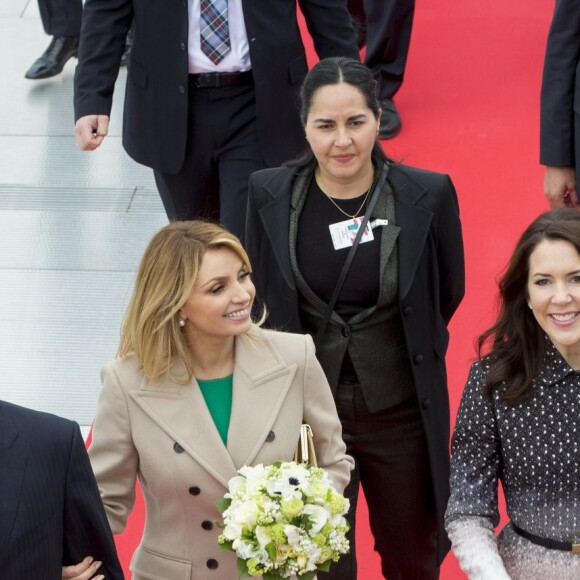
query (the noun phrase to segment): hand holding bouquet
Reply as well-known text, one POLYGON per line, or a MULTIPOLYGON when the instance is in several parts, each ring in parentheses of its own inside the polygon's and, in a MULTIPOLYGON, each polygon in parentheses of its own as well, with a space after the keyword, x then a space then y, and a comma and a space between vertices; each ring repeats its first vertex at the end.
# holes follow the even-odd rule
POLYGON ((345 536, 349 526, 344 516, 349 508, 349 501, 334 489, 328 475, 322 468, 291 462, 278 462, 269 466, 257 465, 252 467, 244 466, 229 483, 229 490, 218 504, 224 520, 224 529, 218 540, 222 547, 235 552, 238 557, 238 570, 241 576, 261 576, 268 580, 297 576, 302 580, 312 580, 318 571, 328 571, 331 562, 337 562, 341 554, 349 553, 349 543, 345 536))

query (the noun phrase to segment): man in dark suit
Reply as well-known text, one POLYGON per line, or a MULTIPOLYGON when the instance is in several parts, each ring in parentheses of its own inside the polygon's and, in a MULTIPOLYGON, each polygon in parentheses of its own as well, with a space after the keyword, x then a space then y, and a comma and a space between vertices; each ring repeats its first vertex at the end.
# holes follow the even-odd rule
MULTIPOLYGON (((124 147, 133 159, 152 168, 168 216, 171 220, 218 216, 216 209, 219 199, 219 218, 224 225, 240 237, 244 234, 247 181, 250 173, 267 166, 275 166, 300 152, 305 143, 296 103, 297 91, 307 72, 307 62, 297 18, 296 0, 257 0, 146 2, 139 0, 86 0, 75 84, 76 137, 81 150, 94 150, 107 135, 114 85, 124 37, 130 24, 134 19, 133 39, 125 101, 123 136, 124 147), (216 38, 221 46, 211 47, 216 38)), ((343 0, 299 0, 300 5, 319 56, 343 55, 358 58, 355 35, 343 0)))
POLYGON ((546 168, 544 183, 544 191, 551 208, 566 206, 578 207, 577 186, 577 178, 580 167, 580 0, 557 0, 548 38, 543 75, 541 98, 541 126, 540 161, 546 168))
POLYGON ((402 126, 400 115, 394 103, 393 98, 400 88, 403 81, 409 48, 414 14, 415 0, 347 0, 347 5, 358 32, 359 49, 366 45, 365 63, 373 72, 377 81, 377 94, 382 110, 379 132, 379 137, 383 139, 394 138, 400 131, 402 126))
POLYGON ((35 578, 58 580, 62 577, 91 578, 96 572, 108 580, 123 579, 123 574, 117 556, 113 539, 78 425, 74 422, 0 401, 0 577, 11 580, 28 580, 35 578), (92 565, 87 559, 78 567, 73 566, 89 555, 94 559, 92 565), (73 574, 75 570, 86 570, 80 577, 73 574), (63 570, 63 565, 72 567, 63 570))

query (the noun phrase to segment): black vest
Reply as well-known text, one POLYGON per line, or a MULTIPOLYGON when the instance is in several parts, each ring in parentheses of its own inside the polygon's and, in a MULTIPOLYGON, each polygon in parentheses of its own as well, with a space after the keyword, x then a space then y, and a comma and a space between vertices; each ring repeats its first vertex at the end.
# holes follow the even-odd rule
MULTIPOLYGON (((369 411, 374 412, 392 407, 414 396, 415 390, 398 303, 398 259, 396 242, 400 228, 396 226, 393 193, 387 181, 371 217, 388 219, 389 224, 382 227, 380 258, 380 290, 377 305, 359 312, 348 320, 343 320, 337 313, 333 312, 324 336, 317 348, 317 356, 334 393, 340 380, 345 356, 348 352, 369 411)), ((304 204, 305 196, 312 175, 296 178, 292 194, 292 206, 297 209, 290 215, 290 260, 299 296, 300 314, 304 331, 315 337, 327 304, 310 289, 299 270, 296 257, 296 243, 299 217, 304 204)))

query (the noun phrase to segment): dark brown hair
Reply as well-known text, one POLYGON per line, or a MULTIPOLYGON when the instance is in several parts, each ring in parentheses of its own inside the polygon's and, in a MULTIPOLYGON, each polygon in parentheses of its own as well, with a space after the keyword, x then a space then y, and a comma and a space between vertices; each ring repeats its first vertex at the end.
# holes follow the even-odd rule
POLYGON ((545 240, 555 240, 566 241, 573 245, 580 255, 580 211, 568 208, 562 208, 543 213, 529 225, 520 238, 504 273, 499 281, 499 312, 496 322, 477 339, 477 350, 480 358, 484 358, 492 365, 485 384, 485 393, 490 397, 495 389, 501 389, 501 399, 508 404, 516 405, 526 400, 531 395, 534 378, 538 373, 549 342, 528 306, 528 283, 530 256, 538 245, 545 240), (485 355, 481 355, 488 345, 490 351, 485 355))

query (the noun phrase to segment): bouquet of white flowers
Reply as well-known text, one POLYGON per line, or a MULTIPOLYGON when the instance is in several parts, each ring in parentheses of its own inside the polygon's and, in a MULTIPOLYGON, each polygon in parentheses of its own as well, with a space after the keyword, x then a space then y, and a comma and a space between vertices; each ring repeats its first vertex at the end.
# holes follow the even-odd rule
POLYGON ((293 462, 280 462, 267 466, 261 464, 251 467, 245 466, 238 471, 239 475, 229 480, 229 491, 217 505, 223 515, 223 531, 217 540, 222 547, 235 552, 238 557, 238 571, 240 576, 262 576, 268 580, 287 578, 296 575, 302 580, 310 580, 315 577, 317 571, 328 571, 331 562, 337 562, 341 554, 349 553, 349 543, 345 536, 350 527, 343 515, 349 510, 349 501, 335 490, 324 469, 293 462))

